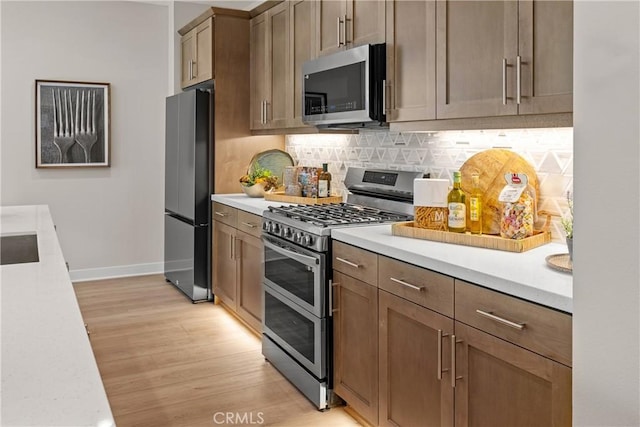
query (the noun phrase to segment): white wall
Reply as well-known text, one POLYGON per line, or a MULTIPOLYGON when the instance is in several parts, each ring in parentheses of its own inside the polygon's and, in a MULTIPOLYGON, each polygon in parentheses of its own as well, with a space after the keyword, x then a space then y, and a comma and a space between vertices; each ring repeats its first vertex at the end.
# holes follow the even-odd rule
POLYGON ((2 88, 0 200, 1 205, 49 204, 63 251, 72 271, 72 278, 162 271, 163 249, 164 165, 164 109, 168 78, 168 6, 127 2, 19 2, 3 1, 1 19, 2 88), (36 79, 105 82, 111 83, 111 168, 54 169, 35 169, 34 88, 36 79))
POLYGON ((574 12, 574 86, 574 174, 575 202, 574 273, 574 358, 573 362, 574 404, 574 426, 640 426, 640 284, 639 280, 640 242, 639 223, 640 205, 640 3, 576 1, 574 12))

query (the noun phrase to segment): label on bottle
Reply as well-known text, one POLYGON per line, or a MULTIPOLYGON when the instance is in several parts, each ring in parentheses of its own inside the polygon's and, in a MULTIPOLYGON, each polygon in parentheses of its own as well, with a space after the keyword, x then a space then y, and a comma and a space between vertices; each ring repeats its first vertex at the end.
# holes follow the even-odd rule
POLYGON ((477 197, 471 197, 470 200, 470 221, 476 222, 475 221, 480 221, 480 199, 477 197))
POLYGON ((329 181, 325 180, 319 180, 318 185, 318 197, 329 197, 329 181))
POLYGON ((464 203, 459 203, 448 203, 448 226, 451 228, 456 228, 458 229, 466 227, 466 207, 464 203))

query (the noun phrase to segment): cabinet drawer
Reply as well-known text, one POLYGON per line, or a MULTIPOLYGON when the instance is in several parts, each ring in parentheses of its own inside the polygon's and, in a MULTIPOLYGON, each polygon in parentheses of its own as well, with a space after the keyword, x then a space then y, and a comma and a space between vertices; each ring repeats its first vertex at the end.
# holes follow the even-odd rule
POLYGON ((255 237, 261 238, 262 217, 261 216, 249 213, 242 210, 237 210, 237 226, 238 230, 245 232, 255 237))
POLYGON ((217 202, 213 202, 213 219, 221 222, 231 226, 235 228, 237 224, 237 209, 217 202))
POLYGON ((432 271, 383 256, 379 256, 378 264, 378 287, 420 305, 453 318, 454 300, 454 279, 450 277, 432 271))
POLYGON ((455 316, 457 320, 547 357, 568 366, 572 366, 572 317, 566 314, 471 284, 456 279, 455 284, 455 316))
POLYGON ((377 286, 377 262, 378 256, 374 253, 352 246, 339 242, 333 242, 333 254, 332 265, 334 269, 374 286, 377 286))

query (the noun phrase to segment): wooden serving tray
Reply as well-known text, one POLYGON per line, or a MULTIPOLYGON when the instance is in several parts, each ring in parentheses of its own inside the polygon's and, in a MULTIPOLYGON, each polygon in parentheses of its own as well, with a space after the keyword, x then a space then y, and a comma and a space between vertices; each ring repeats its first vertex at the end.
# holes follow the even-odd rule
POLYGON ((550 231, 535 231, 533 236, 520 240, 506 239, 499 236, 491 235, 476 235, 468 233, 456 233, 416 227, 413 221, 392 224, 392 234, 398 236, 408 237, 454 244, 500 250, 512 252, 523 252, 548 243, 552 240, 550 231))
POLYGON ((343 199, 342 196, 334 196, 319 198, 307 197, 293 196, 287 195, 283 192, 274 192, 270 193, 264 193, 264 199, 270 201, 275 201, 294 204, 315 205, 338 203, 342 203, 343 199))

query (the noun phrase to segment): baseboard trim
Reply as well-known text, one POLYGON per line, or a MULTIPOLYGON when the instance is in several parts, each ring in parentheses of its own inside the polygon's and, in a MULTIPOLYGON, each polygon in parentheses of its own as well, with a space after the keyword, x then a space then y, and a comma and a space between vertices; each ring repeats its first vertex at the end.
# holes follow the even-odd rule
POLYGON ((72 282, 79 282, 124 277, 146 275, 164 273, 164 265, 163 261, 158 263, 153 263, 129 265, 106 267, 90 269, 72 270, 69 271, 69 275, 72 282))

